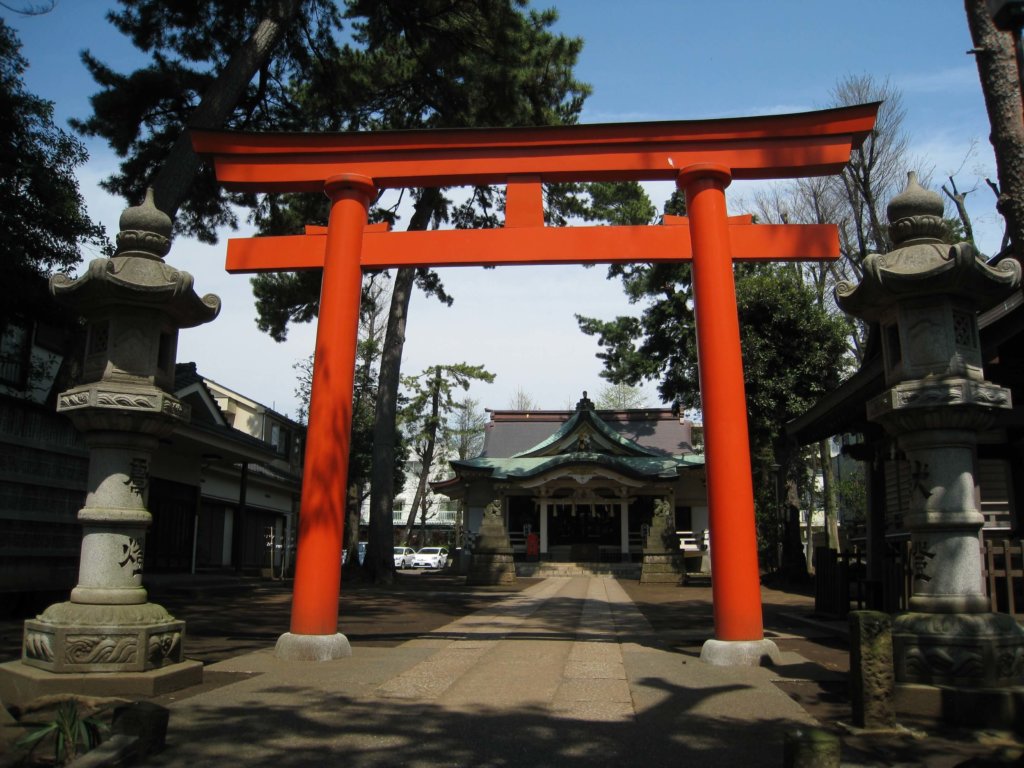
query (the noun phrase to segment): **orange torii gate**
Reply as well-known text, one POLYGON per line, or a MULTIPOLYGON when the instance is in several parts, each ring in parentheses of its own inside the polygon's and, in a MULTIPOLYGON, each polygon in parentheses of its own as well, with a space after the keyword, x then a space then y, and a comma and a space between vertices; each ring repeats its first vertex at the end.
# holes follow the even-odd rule
POLYGON ((213 159, 218 180, 229 189, 270 192, 325 191, 332 201, 328 227, 309 227, 305 235, 230 241, 226 267, 233 272, 324 268, 301 504, 291 628, 277 643, 278 656, 295 659, 332 659, 351 653, 346 637, 338 632, 338 603, 354 370, 362 269, 413 266, 546 264, 692 259, 712 551, 715 636, 701 654, 714 663, 759 663, 771 641, 764 640, 742 364, 732 260, 830 259, 839 256, 837 231, 832 225, 753 225, 748 217, 728 217, 724 191, 732 179, 786 178, 838 173, 874 126, 878 103, 815 112, 731 119, 502 129, 465 129, 329 134, 261 134, 193 130, 195 151, 213 159), (666 217, 663 226, 544 227, 542 182, 672 180, 686 193, 689 218, 666 217), (380 188, 507 184, 505 225, 499 229, 395 232, 367 223, 367 209, 380 188))

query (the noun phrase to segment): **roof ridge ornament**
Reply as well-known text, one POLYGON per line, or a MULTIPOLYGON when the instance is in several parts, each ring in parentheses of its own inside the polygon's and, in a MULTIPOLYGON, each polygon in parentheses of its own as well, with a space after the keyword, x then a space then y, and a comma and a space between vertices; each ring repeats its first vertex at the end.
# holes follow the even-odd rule
POLYGON ((585 389, 582 394, 582 398, 577 403, 575 409, 577 411, 589 410, 591 411, 595 410, 594 403, 588 398, 588 394, 585 389))

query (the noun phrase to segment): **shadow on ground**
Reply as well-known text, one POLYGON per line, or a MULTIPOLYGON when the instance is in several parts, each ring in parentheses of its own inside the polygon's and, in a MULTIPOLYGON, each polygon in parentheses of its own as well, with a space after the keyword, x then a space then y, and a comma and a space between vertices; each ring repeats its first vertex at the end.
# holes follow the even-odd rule
POLYGON ((284 699, 306 701, 305 707, 261 706, 257 711, 244 705, 206 709, 200 705, 186 712, 176 711, 172 742, 165 753, 151 761, 152 765, 169 766, 220 763, 279 768, 331 764, 363 768, 403 766, 444 766, 505 767, 642 765, 647 766, 775 766, 780 764, 783 732, 793 723, 767 718, 753 723, 748 719, 710 718, 695 711, 703 700, 725 693, 736 686, 695 690, 673 688, 662 681, 647 679, 642 684, 663 691, 663 702, 628 722, 608 722, 561 719, 545 709, 525 708, 510 711, 482 708, 469 713, 398 700, 357 700, 340 693, 332 695, 313 689, 282 687, 268 692, 284 699))

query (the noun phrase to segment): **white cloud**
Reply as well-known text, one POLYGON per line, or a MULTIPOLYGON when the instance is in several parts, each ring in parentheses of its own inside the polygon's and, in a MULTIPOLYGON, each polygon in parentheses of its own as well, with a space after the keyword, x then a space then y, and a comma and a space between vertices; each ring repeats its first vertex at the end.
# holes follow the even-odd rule
POLYGON ((928 94, 947 94, 951 91, 972 89, 976 91, 979 86, 978 71, 972 60, 969 64, 926 72, 917 72, 894 75, 891 79, 892 83, 907 95, 915 93, 928 94))

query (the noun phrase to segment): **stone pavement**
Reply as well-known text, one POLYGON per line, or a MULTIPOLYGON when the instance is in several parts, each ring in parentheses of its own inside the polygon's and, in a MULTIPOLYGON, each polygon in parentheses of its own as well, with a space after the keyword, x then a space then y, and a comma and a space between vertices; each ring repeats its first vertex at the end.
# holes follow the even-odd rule
MULTIPOLYGON (((843 735, 843 766, 917 766, 1018 765, 1023 746, 999 734, 946 731, 932 735, 852 736, 837 725, 851 714, 844 688, 848 662, 845 623, 812 618, 812 600, 806 595, 762 588, 766 632, 783 650, 783 665, 773 668, 715 668, 698 661, 700 646, 713 630, 710 586, 653 585, 611 578, 523 579, 506 588, 467 588, 457 574, 404 571, 391 588, 347 580, 341 592, 341 628, 353 643, 352 658, 318 664, 279 662, 270 650, 277 635, 287 627, 291 584, 230 577, 151 577, 146 580, 157 601, 188 622, 187 656, 206 662, 204 684, 156 699, 172 710, 167 751, 146 761, 151 766, 262 765, 282 768, 330 763, 357 768, 383 766, 575 766, 636 765, 780 766, 784 732, 814 722, 843 735)), ((0 659, 16 658, 20 621, 0 622, 0 659)))
MULTIPOLYGON (((362 768, 381 766, 581 766, 630 765, 663 766, 779 766, 784 731, 814 722, 808 713, 772 683, 786 668, 715 668, 662 648, 649 624, 616 580, 596 577, 550 578, 395 648, 356 647, 352 658, 317 664, 277 661, 269 649, 228 659, 208 667, 209 672, 239 675, 238 682, 169 704, 172 710, 168 749, 147 764, 158 766, 194 766, 214 763, 282 767, 331 763, 362 768)), ((786 663, 799 667, 805 659, 787 653, 786 663)))

